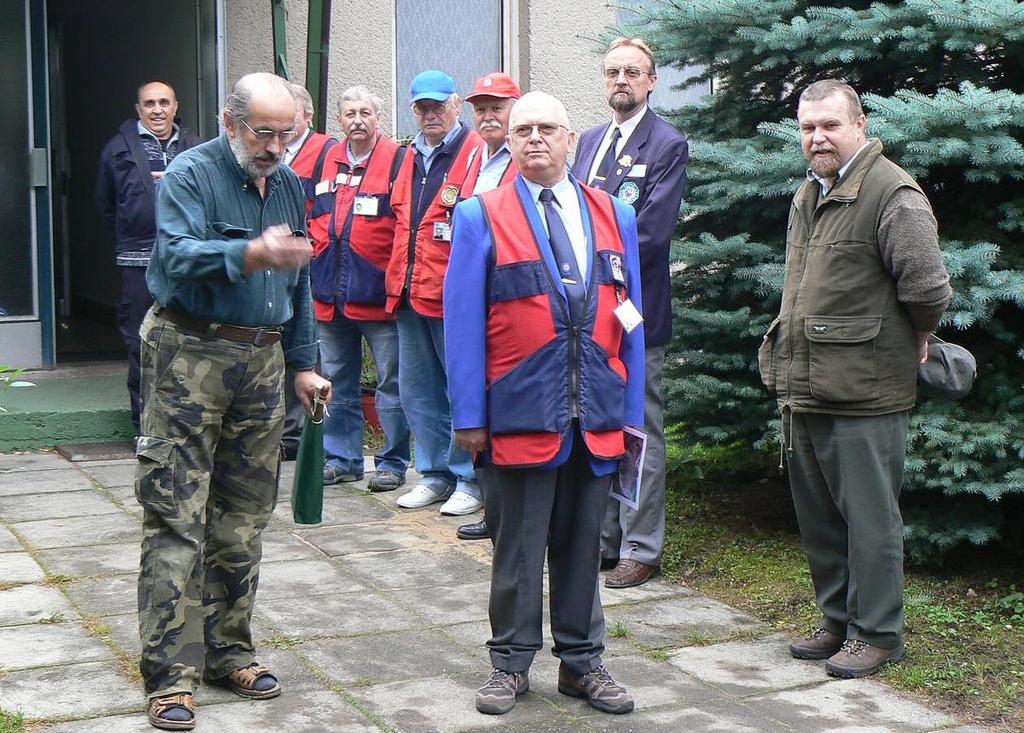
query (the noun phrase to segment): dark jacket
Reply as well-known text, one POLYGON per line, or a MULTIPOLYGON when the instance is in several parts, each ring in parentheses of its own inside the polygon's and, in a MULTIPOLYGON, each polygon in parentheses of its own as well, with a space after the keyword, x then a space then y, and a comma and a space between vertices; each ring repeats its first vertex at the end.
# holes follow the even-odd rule
MULTIPOLYGON (((671 239, 679 219, 681 201, 687 182, 688 145, 686 137, 676 128, 648 109, 624 145, 619 158, 622 163, 612 168, 610 175, 598 187, 632 205, 637 216, 643 300, 642 310, 647 346, 667 344, 672 332, 671 285, 669 273, 669 249, 671 239)), ((572 171, 579 180, 586 182, 597 152, 610 124, 605 122, 582 133, 572 171)))
MULTIPOLYGON (((131 251, 151 251, 156 235, 155 213, 156 187, 150 173, 149 162, 140 142, 137 117, 125 121, 104 147, 99 160, 95 192, 96 203, 102 217, 114 231, 117 253, 131 251)), ((177 154, 201 142, 190 130, 179 125, 177 154)))
POLYGON ((913 251, 913 257, 902 257, 903 266, 888 265, 880 254, 879 221, 886 207, 900 188, 922 192, 912 177, 882 155, 882 144, 873 139, 825 198, 819 199, 819 183, 807 180, 794 196, 788 225, 785 281, 780 315, 770 327, 759 352, 759 366, 764 384, 778 395, 780 406, 794 411, 852 415, 878 415, 909 409, 915 401, 918 348, 914 331, 933 331, 951 296, 933 220, 911 241, 899 241, 899 246, 913 251), (915 282, 916 288, 900 287, 902 281, 915 282))

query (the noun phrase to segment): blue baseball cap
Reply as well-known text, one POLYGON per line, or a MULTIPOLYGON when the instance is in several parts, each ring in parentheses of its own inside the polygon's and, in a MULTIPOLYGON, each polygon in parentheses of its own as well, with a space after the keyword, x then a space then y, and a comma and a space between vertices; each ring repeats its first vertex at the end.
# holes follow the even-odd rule
POLYGON ((426 70, 417 75, 412 81, 410 89, 410 104, 426 99, 442 102, 447 100, 449 96, 456 92, 456 87, 454 79, 444 72, 437 70, 426 70))

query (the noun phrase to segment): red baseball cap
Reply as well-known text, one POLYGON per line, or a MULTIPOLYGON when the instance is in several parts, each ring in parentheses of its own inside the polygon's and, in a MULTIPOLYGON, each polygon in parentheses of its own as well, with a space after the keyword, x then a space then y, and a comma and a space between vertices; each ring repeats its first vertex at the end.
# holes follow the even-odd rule
POLYGON ((508 98, 517 99, 521 97, 521 90, 514 80, 506 73, 496 72, 484 76, 477 80, 470 94, 465 97, 466 101, 472 101, 474 97, 482 97, 486 96, 498 98, 508 98))

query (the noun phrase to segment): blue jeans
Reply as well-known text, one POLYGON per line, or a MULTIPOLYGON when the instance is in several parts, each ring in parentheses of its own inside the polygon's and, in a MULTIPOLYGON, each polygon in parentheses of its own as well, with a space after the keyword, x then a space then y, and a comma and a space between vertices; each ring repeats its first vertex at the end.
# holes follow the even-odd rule
POLYGON ((398 377, 398 337, 395 323, 386 321, 355 321, 338 314, 333 321, 319 323, 321 360, 324 376, 332 382, 332 398, 324 425, 325 462, 345 473, 363 475, 363 418, 360 389, 362 358, 362 337, 366 338, 373 355, 378 375, 378 384, 375 395, 376 407, 385 436, 385 445, 374 457, 377 471, 388 471, 404 476, 410 460, 410 430, 401 404, 398 377))
POLYGON ((471 455, 455 446, 452 430, 447 385, 443 323, 442 319, 427 318, 417 314, 404 304, 397 312, 399 344, 399 378, 403 406, 415 439, 415 469, 424 477, 422 482, 436 492, 440 493, 455 484, 457 489, 479 498, 480 491, 477 485, 471 455))

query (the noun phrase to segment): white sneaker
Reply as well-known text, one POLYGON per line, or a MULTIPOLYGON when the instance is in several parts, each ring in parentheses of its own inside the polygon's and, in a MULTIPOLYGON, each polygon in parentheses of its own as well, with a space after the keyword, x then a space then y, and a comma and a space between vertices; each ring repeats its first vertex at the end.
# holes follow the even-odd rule
POLYGON ((482 499, 463 491, 455 490, 450 497, 440 508, 440 514, 450 516, 459 516, 473 513, 483 508, 484 506, 482 499))
POLYGON ((421 483, 415 485, 412 489, 397 499, 397 506, 404 508, 419 508, 427 506, 434 503, 445 501, 451 494, 452 488, 440 493, 436 492, 428 486, 421 483))

